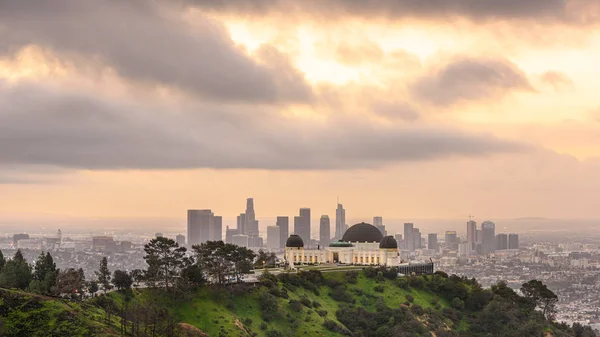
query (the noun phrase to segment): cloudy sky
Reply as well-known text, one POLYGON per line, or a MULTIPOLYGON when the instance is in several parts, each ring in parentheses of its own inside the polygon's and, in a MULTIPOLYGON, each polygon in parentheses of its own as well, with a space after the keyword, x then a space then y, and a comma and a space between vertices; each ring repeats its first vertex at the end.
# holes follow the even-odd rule
POLYGON ((596 0, 166 0, 97 1, 87 0, 0 0, 0 218, 75 217, 184 217, 186 208, 209 208, 227 217, 243 211, 246 197, 254 197, 259 216, 294 215, 299 207, 312 207, 315 214, 333 214, 338 195, 352 217, 466 217, 469 213, 488 218, 538 216, 564 218, 600 218, 600 38, 600 3, 596 0))

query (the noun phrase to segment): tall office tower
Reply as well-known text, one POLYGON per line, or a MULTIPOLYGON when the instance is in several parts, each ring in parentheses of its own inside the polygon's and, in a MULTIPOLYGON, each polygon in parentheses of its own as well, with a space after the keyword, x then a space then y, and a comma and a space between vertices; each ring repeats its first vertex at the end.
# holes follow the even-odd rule
POLYGON ((385 226, 383 224, 383 220, 381 216, 376 216, 374 217, 373 218, 373 226, 377 228, 381 233, 384 236, 386 236, 387 232, 386 234, 385 226))
POLYGON ((335 240, 341 240, 342 237, 345 232, 346 228, 345 209, 344 210, 343 205, 338 203, 337 205, 336 214, 336 219, 335 236, 335 240))
POLYGON ((240 235, 245 235, 247 234, 246 223, 246 215, 245 213, 241 213, 237 218, 237 228, 239 232, 240 235))
POLYGON ((496 250, 504 250, 508 249, 508 238, 507 234, 506 234, 501 233, 496 235, 496 250))
POLYGON ((495 237, 495 224, 490 221, 484 221, 482 224, 482 236, 483 254, 488 254, 494 251, 496 246, 495 237))
POLYGON ((261 233, 259 233, 258 221, 256 220, 254 206, 253 198, 248 198, 247 200, 245 222, 245 234, 251 236, 255 235, 257 236, 261 233))
POLYGON ((403 249, 410 251, 414 251, 414 243, 413 234, 414 224, 412 223, 404 223, 404 245, 403 249))
POLYGON ((226 236, 225 243, 232 244, 233 242, 233 237, 234 235, 238 235, 240 234, 239 229, 235 228, 236 229, 230 229, 229 226, 227 226, 226 231, 226 236))
POLYGON ((270 251, 279 250, 281 247, 281 234, 280 236, 281 227, 277 226, 268 226, 267 229, 267 247, 270 251))
POLYGON ((476 244, 481 244, 482 242, 482 231, 481 229, 477 229, 476 232, 476 244))
POLYGON ((280 227, 280 248, 285 248, 285 244, 287 239, 289 236, 289 217, 285 216, 278 216, 276 222, 276 226, 280 227))
MULTIPOLYGON (((400 244, 401 244, 403 239, 403 235, 401 234, 395 234, 395 236, 394 236, 399 246, 400 244)), ((400 246, 398 247, 401 248, 400 246)))
POLYGON ((477 241, 476 238, 477 225, 475 221, 471 220, 467 222, 467 243, 471 244, 471 249, 473 249, 474 248, 477 241))
POLYGON ((306 246, 310 246, 311 234, 311 224, 310 217, 311 215, 310 208, 300 208, 299 216, 294 218, 294 232, 302 238, 306 246))
POLYGON ((213 219, 213 223, 211 229, 212 229, 211 234, 211 240, 214 241, 221 241, 223 240, 222 236, 223 232, 222 223, 222 216, 214 216, 213 219))
POLYGON ((200 244, 205 242, 211 240, 212 229, 213 225, 213 219, 214 215, 211 210, 188 210, 187 227, 188 246, 200 244))
POLYGON ((458 246, 459 242, 458 238, 457 233, 456 231, 446 231, 445 233, 445 237, 446 247, 452 250, 458 250, 458 246))
POLYGON ((420 230, 417 228, 413 228, 413 241, 414 241, 413 245, 414 249, 420 249, 421 247, 421 242, 422 240, 420 230))
POLYGON ((328 247, 331 240, 331 236, 330 219, 328 215, 323 215, 320 219, 320 230, 319 234, 320 236, 319 245, 324 248, 328 247))
POLYGON ((178 234, 176 237, 176 243, 181 247, 185 246, 185 235, 181 234, 178 234))
POLYGON ((428 236, 427 248, 430 250, 436 250, 438 249, 437 238, 437 234, 435 233, 429 233, 428 236))
POLYGON ((518 234, 516 234, 512 233, 508 235, 508 249, 519 249, 519 238, 518 234))

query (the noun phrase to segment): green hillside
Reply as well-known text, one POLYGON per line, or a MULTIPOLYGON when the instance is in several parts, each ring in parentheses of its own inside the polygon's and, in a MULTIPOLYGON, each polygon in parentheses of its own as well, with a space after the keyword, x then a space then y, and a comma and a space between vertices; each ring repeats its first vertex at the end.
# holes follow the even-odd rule
POLYGON ((105 312, 101 309, 88 303, 63 300, 26 293, 19 291, 0 289, 0 336, 27 336, 32 337, 41 336, 45 337, 56 336, 119 336, 116 332, 106 325, 103 319, 105 312))
POLYGON ((204 286, 199 289, 168 293, 158 289, 131 290, 115 292, 83 302, 74 302, 3 290, 0 304, 1 336, 199 336, 204 337, 241 336, 277 337, 282 336, 340 336, 373 337, 448 336, 557 337, 565 336, 584 337, 592 336, 588 330, 575 332, 570 326, 549 322, 528 298, 520 296, 503 284, 499 284, 489 289, 482 289, 475 281, 439 273, 427 276, 396 277, 395 272, 378 269, 368 268, 361 272, 323 272, 312 270, 296 273, 262 276, 260 284, 240 284, 220 286, 204 286))

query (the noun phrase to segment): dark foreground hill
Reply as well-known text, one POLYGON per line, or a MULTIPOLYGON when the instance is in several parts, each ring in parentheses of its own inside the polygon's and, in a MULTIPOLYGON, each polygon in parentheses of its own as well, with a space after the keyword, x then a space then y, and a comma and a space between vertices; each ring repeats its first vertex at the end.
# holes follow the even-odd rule
POLYGON ((556 337, 566 336, 593 337, 591 330, 577 326, 575 330, 565 325, 552 323, 539 310, 535 310, 531 299, 519 296, 502 283, 487 290, 481 288, 476 281, 443 274, 397 278, 394 273, 387 273, 383 270, 368 269, 360 272, 330 272, 306 271, 295 274, 268 275, 261 278, 262 284, 218 287, 208 286, 190 292, 175 294, 151 289, 116 292, 81 303, 47 298, 3 290, 0 305, 1 335, 12 336, 113 336, 117 335, 138 336, 262 336, 267 337, 290 336, 355 336, 374 337, 443 336, 556 337))

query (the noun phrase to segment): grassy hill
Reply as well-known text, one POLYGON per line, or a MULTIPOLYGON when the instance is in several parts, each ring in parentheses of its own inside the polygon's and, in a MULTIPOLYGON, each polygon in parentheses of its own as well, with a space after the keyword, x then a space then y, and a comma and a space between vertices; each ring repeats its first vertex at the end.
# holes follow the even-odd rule
POLYGON ((295 274, 266 275, 260 284, 246 284, 226 286, 205 286, 200 289, 176 294, 150 289, 116 292, 81 303, 54 299, 13 291, 1 290, 0 315, 2 322, 0 336, 69 336, 116 336, 115 330, 129 336, 185 336, 212 337, 235 336, 245 337, 318 336, 395 337, 425 336, 440 337, 460 336, 545 337, 580 336, 567 326, 549 322, 524 299, 508 288, 500 285, 490 290, 481 289, 475 281, 440 274, 433 276, 416 276, 397 278, 395 274, 373 269, 357 272, 331 272, 307 271, 295 274))
MULTIPOLYGON (((427 290, 407 289, 398 287, 389 280, 378 282, 374 279, 367 278, 363 273, 359 274, 355 284, 345 283, 345 272, 323 273, 328 280, 336 280, 345 284, 348 302, 338 301, 332 297, 332 288, 327 285, 319 285, 316 291, 288 284, 276 284, 278 291, 287 290, 288 298, 275 297, 281 314, 277 317, 266 322, 261 315, 261 298, 271 290, 266 287, 231 289, 204 288, 200 290, 189 299, 177 301, 165 298, 161 301, 167 304, 176 317, 205 331, 211 336, 248 336, 256 332, 256 336, 267 337, 270 330, 280 331, 284 336, 341 336, 341 334, 327 330, 323 325, 326 320, 337 322, 336 313, 340 308, 349 304, 350 300, 370 311, 375 311, 378 300, 382 299, 386 306, 396 308, 408 301, 407 296, 412 296, 413 303, 425 308, 434 308, 437 296, 427 290), (301 303, 296 306, 294 301, 310 303, 310 307, 301 303), (380 291, 375 290, 378 286, 380 291)), ((440 309, 450 306, 447 299, 439 299, 440 309)))
POLYGON ((46 297, 13 290, 0 289, 0 336, 25 336, 34 337, 41 336, 45 337, 56 336, 120 336, 102 321, 105 314, 103 310, 91 304, 46 297))

